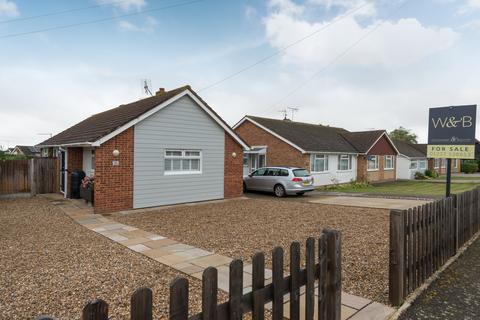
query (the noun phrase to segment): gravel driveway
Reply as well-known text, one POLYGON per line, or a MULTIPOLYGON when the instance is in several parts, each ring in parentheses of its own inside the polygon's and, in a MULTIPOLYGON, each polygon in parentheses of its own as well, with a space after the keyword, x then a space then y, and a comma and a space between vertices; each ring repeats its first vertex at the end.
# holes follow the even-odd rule
MULTIPOLYGON (((333 228, 341 231, 343 243, 343 287, 344 291, 383 303, 387 303, 388 295, 388 259, 389 211, 380 209, 368 209, 326 205, 276 199, 249 199, 247 200, 233 200, 224 202, 165 208, 153 211, 137 212, 125 215, 117 214, 111 217, 117 221, 165 236, 178 241, 235 258, 241 258, 249 262, 253 254, 258 251, 270 252, 273 247, 279 245, 287 249, 293 240, 301 241, 302 246, 308 236, 318 236, 323 228, 333 228)), ((271 261, 268 253, 267 261, 270 266, 271 261)))
MULTIPOLYGON (((50 314, 59 319, 79 319, 83 305, 91 298, 102 298, 110 304, 111 319, 125 319, 129 313, 130 296, 135 289, 141 286, 151 287, 154 293, 155 316, 165 318, 168 314, 168 300, 169 284, 179 273, 159 263, 132 251, 78 225, 69 218, 58 208, 52 205, 44 198, 0 200, 0 319, 31 319, 40 314, 50 314)), ((200 281, 190 277, 191 301, 195 311, 199 312, 200 281)))

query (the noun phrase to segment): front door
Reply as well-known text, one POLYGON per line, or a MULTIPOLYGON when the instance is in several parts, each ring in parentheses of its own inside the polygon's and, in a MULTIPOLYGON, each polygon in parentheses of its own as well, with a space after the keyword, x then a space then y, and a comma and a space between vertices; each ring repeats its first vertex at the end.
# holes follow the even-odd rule
POLYGON ((66 161, 65 156, 65 152, 64 150, 60 150, 60 191, 63 193, 65 193, 65 182, 66 174, 65 167, 66 161))

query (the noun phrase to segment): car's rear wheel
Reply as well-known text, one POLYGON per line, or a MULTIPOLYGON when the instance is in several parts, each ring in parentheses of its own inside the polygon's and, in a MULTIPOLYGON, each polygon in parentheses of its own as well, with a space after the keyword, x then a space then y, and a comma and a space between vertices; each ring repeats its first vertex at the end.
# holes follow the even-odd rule
POLYGON ((283 185, 279 184, 278 184, 274 186, 274 192, 275 196, 281 198, 279 197, 284 197, 286 193, 284 188, 283 185))

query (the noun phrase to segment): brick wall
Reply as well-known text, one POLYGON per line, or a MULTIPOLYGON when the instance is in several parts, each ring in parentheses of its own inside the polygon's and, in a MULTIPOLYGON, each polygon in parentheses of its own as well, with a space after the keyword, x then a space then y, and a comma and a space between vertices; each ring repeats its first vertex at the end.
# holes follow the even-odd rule
POLYGON ((357 180, 363 182, 381 182, 396 181, 396 172, 397 160, 394 156, 394 170, 385 170, 384 168, 385 160, 383 155, 379 156, 379 166, 378 170, 374 171, 368 171, 367 166, 367 156, 358 156, 357 161, 357 180))
POLYGON ((224 198, 232 198, 241 196, 243 192, 243 149, 229 134, 225 133, 225 149, 224 172, 224 198), (236 157, 234 159, 232 156, 233 151, 236 153, 236 157))
POLYGON ((68 148, 67 149, 67 167, 68 173, 66 187, 66 191, 67 197, 70 197, 70 188, 71 176, 72 172, 80 170, 83 170, 83 148, 81 147, 70 147, 68 148))
MULTIPOLYGON (((442 159, 442 163, 440 168, 434 168, 435 160, 432 158, 431 158, 427 160, 428 162, 428 169, 432 171, 436 171, 438 173, 442 175, 445 175, 447 171, 446 166, 446 159, 442 159)), ((456 161, 452 159, 452 173, 460 173, 461 171, 461 161, 462 160, 458 159, 457 164, 457 168, 454 167, 454 161, 456 161)))
POLYGON ((238 127, 235 130, 239 136, 251 146, 267 146, 266 157, 266 165, 271 166, 295 166, 303 168, 310 169, 310 156, 307 154, 303 154, 298 150, 269 133, 253 124, 247 120, 238 127))
POLYGON ((95 149, 95 194, 94 209, 95 213, 103 213, 124 210, 133 208, 133 179, 134 157, 134 128, 132 127, 104 143, 99 147, 95 149), (112 153, 116 148, 120 153, 118 157, 114 157, 112 153), (119 160, 119 165, 115 166, 111 163, 115 160, 119 160))

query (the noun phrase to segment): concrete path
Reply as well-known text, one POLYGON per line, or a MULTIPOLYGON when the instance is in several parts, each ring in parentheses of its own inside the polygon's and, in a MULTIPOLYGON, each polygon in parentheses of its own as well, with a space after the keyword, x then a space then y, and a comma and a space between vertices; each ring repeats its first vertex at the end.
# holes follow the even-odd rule
MULTIPOLYGON (((93 214, 93 210, 80 200, 66 200, 57 198, 51 202, 60 208, 77 223, 130 249, 195 278, 201 279, 203 271, 210 266, 216 267, 218 271, 218 287, 227 293, 229 289, 229 265, 232 259, 228 257, 178 242, 156 234, 144 231, 134 227, 119 223, 99 214, 93 214)), ((342 319, 363 320, 377 319, 381 320, 385 319, 394 312, 392 308, 373 301, 346 293, 342 293, 342 319)), ((246 293, 252 290, 251 286, 252 278, 252 264, 244 265, 244 292, 246 293)), ((271 283, 272 273, 271 269, 265 269, 265 283, 271 283)), ((288 295, 286 295, 284 308, 287 315, 289 311, 288 295)), ((301 309, 303 313, 304 294, 301 298, 301 309)), ((268 303, 267 308, 272 306, 268 303)))
POLYGON ((413 207, 423 205, 429 201, 424 200, 402 199, 380 198, 376 198, 340 196, 323 196, 310 201, 308 202, 315 203, 334 205, 350 206, 359 207, 376 208, 387 209, 407 209, 413 207))
POLYGON ((469 319, 480 319, 480 245, 480 239, 477 239, 455 262, 450 265, 430 287, 417 298, 412 305, 400 318, 401 320, 432 319, 452 320, 469 319))

